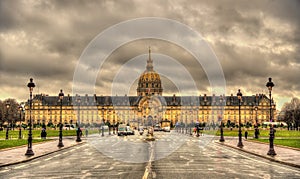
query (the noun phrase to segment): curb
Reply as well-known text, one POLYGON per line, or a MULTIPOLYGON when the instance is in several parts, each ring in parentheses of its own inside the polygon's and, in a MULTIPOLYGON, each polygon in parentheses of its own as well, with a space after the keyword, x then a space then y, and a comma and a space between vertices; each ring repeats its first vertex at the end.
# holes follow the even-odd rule
POLYGON ((223 145, 237 150, 247 153, 257 156, 262 158, 267 159, 271 161, 286 165, 298 168, 300 168, 300 165, 287 162, 286 162, 276 159, 266 156, 262 155, 246 150, 244 150, 244 149, 233 146, 223 143, 217 141, 214 143, 217 143, 219 145, 223 145))
POLYGON ((38 156, 33 156, 27 159, 15 162, 4 164, 0 165, 0 168, 13 165, 23 163, 25 163, 32 160, 45 156, 52 154, 56 152, 65 150, 75 146, 84 144, 87 142, 85 141, 83 142, 77 143, 73 145, 71 145, 67 147, 61 148, 57 150, 52 151, 38 156))

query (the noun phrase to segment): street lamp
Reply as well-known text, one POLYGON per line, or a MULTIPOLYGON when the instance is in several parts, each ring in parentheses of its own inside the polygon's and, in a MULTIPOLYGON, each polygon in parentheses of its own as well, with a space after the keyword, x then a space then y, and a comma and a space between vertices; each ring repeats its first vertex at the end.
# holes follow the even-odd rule
POLYGON ((22 118, 23 108, 20 104, 19 108, 20 116, 19 114, 20 119, 19 128, 19 139, 22 139, 22 135, 21 128, 22 118))
MULTIPOLYGON (((275 135, 275 131, 272 124, 271 124, 270 128, 269 139, 269 150, 267 154, 267 155, 271 155, 272 156, 276 155, 276 152, 275 152, 273 143, 275 135)), ((273 82, 272 83, 272 78, 269 78, 269 80, 266 85, 267 89, 268 87, 269 93, 270 109, 270 122, 272 122, 272 106, 271 101, 272 103, 271 94, 272 88, 275 86, 273 82)))
POLYGON ((185 130, 185 134, 187 134, 187 111, 185 111, 185 125, 184 123, 185 130))
POLYGON ((64 147, 62 140, 62 107, 64 95, 63 90, 61 89, 59 94, 60 106, 60 120, 59 135, 59 140, 58 147, 64 147))
POLYGON ((109 130, 109 135, 111 135, 111 130, 110 132, 111 128, 111 123, 110 125, 111 117, 111 111, 109 110, 108 112, 109 116, 108 114, 109 118, 108 128, 109 130))
POLYGON ((258 111, 258 106, 255 106, 254 108, 256 113, 256 117, 255 122, 256 120, 255 131, 255 139, 258 139, 259 132, 258 125, 257 113, 258 111))
POLYGON ((223 103, 223 98, 221 95, 220 102, 220 117, 219 115, 220 122, 220 126, 221 124, 220 129, 220 137, 219 141, 222 142, 224 142, 225 141, 223 133, 223 113, 222 109, 223 103))
MULTIPOLYGON (((139 127, 140 122, 140 119, 141 118, 137 117, 138 123, 138 128, 137 128, 139 132, 140 126, 139 127)), ((138 109, 135 110, 138 111, 138 109)))
POLYGON ((102 135, 100 136, 104 137, 104 105, 102 108, 102 126, 101 131, 102 129, 102 135))
POLYGON ((29 125, 28 142, 28 147, 26 152, 25 155, 30 156, 34 155, 34 153, 32 149, 32 119, 31 115, 32 101, 32 95, 33 89, 35 86, 34 81, 33 83, 33 78, 30 78, 30 81, 27 86, 28 87, 30 92, 29 109, 29 125))
POLYGON ((115 111, 113 111, 113 133, 115 136, 115 111))
POLYGON ((6 117, 7 123, 6 134, 6 138, 4 139, 8 140, 9 125, 9 118, 8 120, 9 116, 8 112, 9 114, 9 110, 10 104, 8 100, 6 103, 6 117))
POLYGON ((190 127, 190 135, 192 135, 192 131, 193 121, 193 113, 191 109, 190 114, 190 125, 189 123, 190 127))
POLYGON ((243 147, 242 138, 241 123, 241 117, 240 110, 242 97, 242 93, 240 91, 240 89, 239 89, 237 94, 239 106, 239 129, 238 133, 239 141, 237 146, 241 148, 243 147))
POLYGON ((77 135, 76 142, 81 142, 82 141, 80 137, 81 133, 80 135, 81 128, 80 130, 80 107, 81 99, 79 95, 76 100, 77 100, 78 108, 78 116, 77 127, 78 127, 77 131, 77 135))
POLYGON ((183 133, 183 129, 184 131, 183 127, 184 119, 183 120, 184 114, 183 112, 180 112, 180 133, 183 133))

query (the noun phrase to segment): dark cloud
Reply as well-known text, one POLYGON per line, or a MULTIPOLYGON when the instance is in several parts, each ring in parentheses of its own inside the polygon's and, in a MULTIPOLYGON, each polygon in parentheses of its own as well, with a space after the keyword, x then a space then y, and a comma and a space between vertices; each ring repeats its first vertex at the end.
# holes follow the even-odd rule
POLYGON ((14 11, 14 8, 18 6, 18 5, 16 1, 11 1, 7 0, 9 1, 1 1, 0 4, 0 30, 3 31, 7 31, 10 29, 16 28, 19 22, 20 15, 18 12, 14 11))
MULTIPOLYGON (((263 91, 268 77, 272 76, 280 93, 276 96, 279 100, 294 96, 299 96, 300 86, 298 82, 300 61, 300 20, 300 0, 283 1, 279 0, 255 0, 250 2, 245 0, 208 1, 204 0, 176 1, 115 1, 111 0, 103 1, 60 0, 54 1, 13 1, 5 0, 0 2, 0 58, 1 98, 18 94, 16 98, 23 100, 27 97, 27 92, 23 92, 21 80, 26 84, 29 76, 33 76, 39 85, 39 91, 56 95, 59 88, 63 87, 71 93, 73 75, 80 56, 84 49, 94 37, 107 28, 122 21, 136 18, 152 16, 176 20, 189 26, 203 35, 220 61, 224 72, 229 93, 236 93, 236 89, 243 87, 245 93, 251 94, 263 91)), ((175 59, 186 68, 196 82, 199 92, 203 93, 209 90, 209 82, 202 66, 197 63, 193 56, 179 46, 164 41, 147 39, 125 44, 110 55, 99 74, 96 83, 96 88, 101 94, 110 93, 109 89, 117 71, 131 59, 139 55, 147 53, 150 44, 154 53, 166 55, 175 59)), ((164 77, 165 94, 171 94, 177 92, 175 82, 164 77)), ((154 68, 164 68, 177 77, 180 70, 177 66, 168 65, 154 68)), ((85 75, 93 75, 91 73, 100 69, 95 66, 88 66, 85 75)), ((115 39, 107 39, 107 44, 119 38, 126 38, 123 34, 119 34, 115 39)), ((131 69, 135 74, 144 71, 144 65, 142 69, 131 69)), ((153 32, 166 31, 157 27, 153 27, 153 32)), ((134 93, 136 81, 130 88, 134 93)), ((183 82, 188 90, 191 86, 187 83, 183 82)), ((188 39, 187 34, 182 34, 182 38, 188 39)), ((94 50, 106 51, 106 48, 94 50)), ((172 35, 170 31, 164 33, 172 35)))

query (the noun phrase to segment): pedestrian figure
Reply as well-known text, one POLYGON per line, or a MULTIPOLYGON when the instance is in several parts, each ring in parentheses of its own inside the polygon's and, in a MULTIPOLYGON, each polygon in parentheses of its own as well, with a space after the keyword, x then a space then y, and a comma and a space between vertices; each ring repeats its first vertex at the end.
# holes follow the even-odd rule
POLYGON ((88 129, 86 127, 85 134, 87 138, 88 136, 88 129))
POLYGON ((248 132, 246 129, 245 134, 245 138, 247 141, 248 132))
POLYGON ((47 136, 46 129, 44 127, 41 132, 41 137, 42 139, 46 139, 46 134, 47 136))

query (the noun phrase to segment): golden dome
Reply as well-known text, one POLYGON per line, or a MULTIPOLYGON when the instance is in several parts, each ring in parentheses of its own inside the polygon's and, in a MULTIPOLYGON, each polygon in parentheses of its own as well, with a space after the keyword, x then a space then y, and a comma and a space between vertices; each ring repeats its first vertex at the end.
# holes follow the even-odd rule
POLYGON ((150 95, 162 95, 163 88, 162 90, 160 75, 153 70, 153 62, 151 58, 151 51, 149 47, 149 58, 147 61, 146 69, 142 75, 140 77, 138 83, 137 94, 141 96, 150 95))
POLYGON ((159 74, 154 71, 146 71, 140 76, 139 81, 140 82, 151 82, 149 83, 154 82, 161 82, 159 74))

